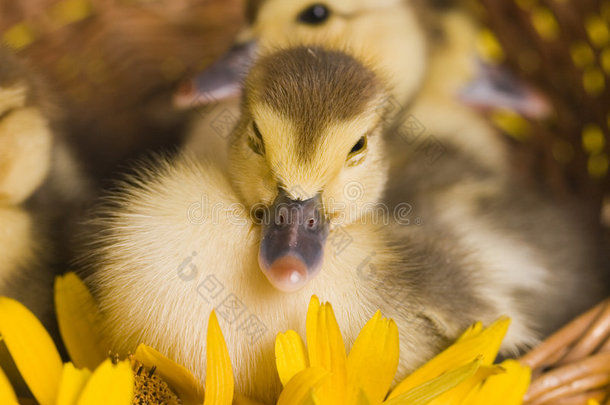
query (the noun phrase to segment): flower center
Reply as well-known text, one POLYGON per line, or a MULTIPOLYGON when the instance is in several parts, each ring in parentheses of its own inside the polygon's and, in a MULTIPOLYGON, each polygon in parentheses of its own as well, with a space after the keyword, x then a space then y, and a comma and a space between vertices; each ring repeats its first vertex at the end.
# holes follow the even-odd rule
POLYGON ((135 392, 132 404, 135 405, 181 405, 182 401, 172 390, 169 386, 160 376, 155 373, 157 367, 147 368, 140 363, 132 360, 132 366, 134 371, 135 381, 135 392))

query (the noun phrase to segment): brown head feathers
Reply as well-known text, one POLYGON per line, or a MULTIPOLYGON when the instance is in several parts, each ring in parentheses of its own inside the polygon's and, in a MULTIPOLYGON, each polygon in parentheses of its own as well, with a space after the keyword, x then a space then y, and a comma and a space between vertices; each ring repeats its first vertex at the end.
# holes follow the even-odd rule
POLYGON ((379 96, 384 94, 384 87, 373 71, 366 67, 356 59, 343 52, 315 46, 301 46, 270 53, 260 59, 251 71, 246 83, 246 104, 262 103, 286 118, 295 125, 303 147, 303 153, 309 153, 316 143, 318 137, 327 123, 348 120, 362 114, 379 96))

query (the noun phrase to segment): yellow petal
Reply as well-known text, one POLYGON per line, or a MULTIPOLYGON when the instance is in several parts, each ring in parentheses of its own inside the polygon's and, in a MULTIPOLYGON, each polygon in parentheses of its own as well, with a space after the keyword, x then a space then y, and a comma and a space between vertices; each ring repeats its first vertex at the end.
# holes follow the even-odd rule
POLYGON ((312 391, 308 397, 302 402, 301 401, 301 405, 320 405, 320 402, 317 397, 314 391, 312 391))
POLYGON ((282 391, 278 401, 276 405, 293 405, 317 403, 313 390, 318 387, 323 383, 328 380, 329 372, 323 368, 317 367, 312 367, 304 370, 295 375, 288 383, 282 391))
POLYGON ((389 398, 395 397, 449 370, 454 369, 470 362, 476 358, 480 358, 483 365, 490 365, 494 360, 510 323, 508 318, 503 317, 478 333, 472 333, 455 343, 410 375, 397 386, 390 395, 389 398))
POLYGON ((371 405, 372 403, 368 398, 366 394, 363 390, 360 390, 357 398, 356 405, 371 405))
POLYGON ((384 402, 385 405, 422 405, 427 404, 433 399, 457 386, 461 383, 472 377, 478 369, 481 363, 479 358, 469 363, 454 370, 448 372, 427 382, 417 386, 404 393, 384 402))
POLYGON ((5 343, 0 335, 0 367, 8 379, 18 398, 23 397, 32 396, 31 392, 19 371, 7 348, 5 343))
POLYGON ((0 404, 12 405, 16 405, 18 404, 16 395, 7 377, 1 368, 0 370, 0 404))
POLYGON ((456 343, 463 340, 476 336, 482 332, 483 330, 483 324, 480 322, 476 322, 469 327, 456 341, 456 343))
POLYGON ((89 291, 76 274, 71 273, 56 277, 54 293, 55 297, 55 305, 58 321, 59 329, 64 343, 72 361, 77 368, 87 368, 93 371, 107 356, 109 347, 103 344, 97 329, 100 322, 100 315, 95 301, 89 291))
POLYGON ((464 404, 475 405, 517 405, 523 403, 523 398, 529 386, 531 379, 531 370, 527 367, 514 360, 507 360, 499 365, 506 371, 504 373, 491 376, 485 380, 481 387, 472 391, 464 400, 464 404))
POLYGON ((209 319, 207 333, 206 358, 206 369, 205 398, 204 405, 231 405, 234 392, 234 383, 231 364, 227 347, 214 310, 212 311, 209 319))
POLYGON ((5 297, 0 297, 0 333, 20 373, 37 400, 42 405, 55 405, 57 392, 62 370, 62 361, 51 338, 37 318, 24 306, 15 300, 5 297))
POLYGON ((359 334, 353 346, 347 359, 347 367, 350 383, 362 388, 371 404, 381 403, 387 394, 397 369, 399 358, 399 339, 397 327, 393 320, 384 319, 379 311, 367 323, 359 334))
POLYGON ((345 390, 347 382, 345 346, 331 305, 327 303, 317 306, 318 300, 314 295, 311 300, 307 318, 307 343, 309 355, 309 359, 311 367, 320 367, 331 372, 331 375, 327 382, 318 390, 319 398, 324 403, 328 403, 333 404, 342 402, 345 397, 345 390))
POLYGON ((276 364, 281 383, 285 386, 291 378, 299 372, 308 367, 307 355, 304 343, 299 335, 294 330, 290 330, 285 333, 278 334, 276 338, 275 348, 276 364))
POLYGON ((64 364, 61 380, 58 392, 57 405, 75 405, 82 391, 92 374, 88 369, 76 369, 73 364, 69 362, 64 364))
POLYGON ((481 366, 472 377, 461 383, 452 389, 439 396, 427 404, 430 405, 450 405, 471 404, 464 399, 480 385, 483 380, 493 375, 505 373, 505 371, 502 367, 496 366, 481 366))
POLYGON ((175 392, 180 398, 185 405, 201 404, 203 401, 203 395, 201 387, 199 383, 187 369, 173 361, 154 349, 141 343, 137 348, 133 357, 149 369, 156 368, 155 373, 159 375, 175 392))
POLYGON ((117 365, 113 365, 110 359, 107 359, 97 368, 87 382, 76 405, 131 405, 134 394, 134 374, 128 361, 119 362, 117 365))
MULTIPOLYGON (((369 399, 366 394, 364 390, 355 384, 348 384, 347 390, 346 399, 343 403, 345 405, 369 405, 374 404, 369 399)), ((375 404, 379 404, 382 402, 380 401, 374 403, 375 404)))

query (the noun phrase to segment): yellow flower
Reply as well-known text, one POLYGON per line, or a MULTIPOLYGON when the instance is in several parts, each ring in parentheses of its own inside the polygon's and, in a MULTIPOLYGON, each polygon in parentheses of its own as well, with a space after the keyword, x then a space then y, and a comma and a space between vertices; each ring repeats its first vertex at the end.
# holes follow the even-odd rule
POLYGON ((507 361, 498 366, 492 365, 509 324, 508 318, 501 318, 485 330, 479 322, 472 326, 450 347, 402 381, 387 395, 398 365, 399 353, 398 331, 394 321, 383 318, 379 312, 365 325, 356 340, 348 356, 331 306, 327 303, 321 305, 315 295, 311 300, 307 315, 306 328, 307 348, 297 332, 289 331, 278 335, 276 341, 276 364, 281 381, 284 386, 278 404, 391 404, 499 404, 508 405, 521 403, 530 379, 530 370, 514 361, 507 361))
MULTIPOLYGON (((450 347, 398 384, 391 393, 387 394, 397 369, 399 356, 398 331, 394 321, 382 318, 379 311, 362 329, 348 357, 331 305, 323 304, 314 295, 310 303, 307 318, 307 348, 294 330, 279 334, 276 341, 276 358, 279 375, 284 386, 278 404, 386 404, 390 405, 405 404, 417 405, 430 404, 519 404, 530 381, 530 370, 515 361, 507 361, 498 366, 492 364, 509 323, 508 319, 500 319, 485 330, 480 323, 472 326, 450 347)), ((56 308, 60 332, 72 362, 63 363, 51 337, 32 313, 20 303, 10 298, 0 297, 0 335, 20 378, 24 381, 38 403, 44 405, 132 404, 137 400, 147 400, 152 388, 159 396, 147 403, 171 403, 215 405, 247 404, 256 405, 253 401, 234 395, 234 380, 226 343, 214 312, 209 317, 207 335, 205 397, 200 384, 189 371, 146 345, 140 345, 128 360, 109 359, 107 347, 97 330, 100 317, 95 301, 77 275, 70 273, 57 279, 55 288, 56 308)), ((11 381, 16 379, 10 368, 0 370, 0 404, 19 404, 11 381)))
POLYGON ((468 362, 477 356, 481 361, 481 366, 475 375, 455 388, 441 395, 428 404, 432 405, 475 404, 501 405, 521 404, 523 397, 529 386, 531 375, 530 369, 513 360, 508 360, 494 367, 493 362, 496 357, 510 322, 508 318, 501 318, 485 329, 480 322, 473 325, 452 345, 413 373, 400 383, 388 397, 392 398, 407 390, 412 388, 431 378, 468 362))
MULTIPOLYGON (((95 404, 122 404, 129 405, 133 396, 133 373, 128 362, 124 361, 115 365, 108 359, 100 364, 93 373, 87 369, 78 369, 71 363, 62 364, 60 356, 51 338, 37 318, 23 305, 10 298, 0 297, 0 334, 20 374, 40 405, 95 404)), ((16 395, 3 372, 0 387, 0 398, 5 398, 7 404, 16 403, 16 395)))
MULTIPOLYGON (((73 272, 56 279, 55 290, 56 311, 61 336, 72 361, 64 364, 50 336, 35 316, 20 303, 10 298, 0 297, 0 334, 20 374, 37 401, 42 405, 131 404, 134 399, 134 390, 141 379, 156 376, 154 381, 148 380, 149 384, 167 384, 183 405, 230 405, 233 400, 233 376, 227 348, 216 315, 212 310, 208 323, 207 344, 207 376, 205 386, 205 400, 199 383, 188 370, 172 361, 154 349, 142 344, 138 347, 131 360, 117 361, 115 365, 108 357, 109 350, 98 332, 100 315, 96 303, 87 288, 73 272), (135 374, 131 363, 136 363, 140 366, 135 374)), ((0 404, 16 404, 17 398, 4 372, 0 368, 0 404)))

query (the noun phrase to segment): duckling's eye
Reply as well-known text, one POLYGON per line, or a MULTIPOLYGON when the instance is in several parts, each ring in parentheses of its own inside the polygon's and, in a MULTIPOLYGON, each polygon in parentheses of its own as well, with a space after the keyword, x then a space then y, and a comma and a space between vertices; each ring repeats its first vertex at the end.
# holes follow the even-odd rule
POLYGON ((331 13, 329 9, 326 5, 322 4, 313 4, 302 11, 298 16, 297 20, 300 22, 311 25, 318 25, 323 23, 329 18, 331 13))
POLYGON ((257 122, 253 122, 252 126, 255 137, 248 137, 248 144, 251 149, 257 154, 262 155, 265 153, 265 149, 263 140, 262 135, 256 123, 257 122))
POLYGON ((358 141, 352 148, 349 153, 348 157, 350 157, 364 150, 366 146, 367 142, 367 140, 366 136, 362 136, 358 141))

